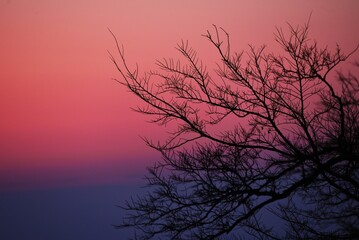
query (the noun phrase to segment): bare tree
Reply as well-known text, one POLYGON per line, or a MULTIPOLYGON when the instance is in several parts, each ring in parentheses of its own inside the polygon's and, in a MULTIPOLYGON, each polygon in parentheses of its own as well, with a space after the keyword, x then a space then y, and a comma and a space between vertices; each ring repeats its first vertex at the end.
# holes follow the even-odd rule
POLYGON ((231 52, 229 33, 215 26, 213 31, 208 31, 204 36, 217 51, 220 60, 215 71, 209 71, 186 41, 178 45, 177 49, 184 60, 165 59, 156 63, 160 69, 140 76, 138 67, 133 70, 127 65, 123 49, 115 38, 120 61, 110 55, 121 76, 119 82, 143 101, 144 105, 135 110, 152 117, 152 122, 162 126, 172 123, 173 128, 166 141, 158 143, 145 138, 146 143, 160 152, 164 158, 148 170, 148 194, 129 201, 125 207, 129 214, 118 227, 136 227, 139 239, 163 238, 168 239, 223 239, 227 237, 263 239, 353 239, 359 236, 359 95, 359 80, 353 75, 339 74, 336 79, 329 73, 355 51, 345 55, 338 46, 334 51, 319 47, 316 41, 308 39, 309 22, 300 28, 289 25, 288 35, 277 27, 275 37, 284 54, 268 53, 264 46, 258 48, 250 46, 249 51, 240 53, 231 52), (276 216, 277 220, 265 220, 266 216, 276 216))

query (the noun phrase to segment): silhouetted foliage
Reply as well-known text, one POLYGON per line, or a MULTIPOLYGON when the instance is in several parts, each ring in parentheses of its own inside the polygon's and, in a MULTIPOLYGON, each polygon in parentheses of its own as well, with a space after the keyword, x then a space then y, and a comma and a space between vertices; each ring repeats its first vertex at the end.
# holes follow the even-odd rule
POLYGON ((184 60, 165 59, 157 62, 159 70, 139 76, 138 67, 134 71, 126 64, 124 52, 115 38, 119 55, 119 62, 111 54, 111 58, 121 75, 120 83, 141 99, 144 104, 136 109, 140 113, 152 116, 153 122, 162 126, 171 123, 177 127, 168 136, 168 141, 157 143, 145 138, 147 144, 161 153, 164 158, 149 169, 147 195, 133 199, 125 207, 130 213, 118 227, 136 227, 139 239, 163 238, 168 239, 249 239, 353 239, 359 236, 359 121, 359 80, 353 75, 329 75, 338 64, 346 60, 354 52, 345 55, 338 46, 333 52, 318 46, 317 42, 308 38, 308 23, 301 27, 290 26, 287 36, 281 29, 276 29, 275 38, 284 54, 267 53, 265 47, 250 46, 248 52, 238 53, 231 52, 229 34, 222 29, 215 26, 213 31, 208 31, 204 36, 217 51, 220 60, 215 71, 208 71, 193 49, 184 41, 176 47, 184 60))

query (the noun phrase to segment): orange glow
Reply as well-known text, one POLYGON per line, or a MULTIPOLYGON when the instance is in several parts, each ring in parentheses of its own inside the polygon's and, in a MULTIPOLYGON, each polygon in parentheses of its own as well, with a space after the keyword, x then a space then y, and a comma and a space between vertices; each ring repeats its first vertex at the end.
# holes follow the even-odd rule
MULTIPOLYGON (((267 44, 270 49, 275 49, 273 33, 276 25, 286 29, 286 23, 303 24, 312 12, 311 29, 312 37, 324 45, 333 46, 337 43, 342 46, 344 51, 349 51, 359 43, 359 17, 357 13, 359 2, 355 0, 337 1, 320 0, 299 2, 282 0, 272 1, 191 1, 101 0, 91 1, 12 0, 0 2, 0 190, 79 185, 108 184, 134 180, 128 176, 142 173, 147 165, 159 158, 158 154, 146 147, 139 136, 161 136, 158 129, 149 125, 144 117, 134 112, 129 108, 142 103, 111 79, 119 76, 109 59, 106 49, 115 53, 114 41, 106 28, 111 28, 125 48, 125 52, 130 64, 138 62, 141 72, 155 67, 153 60, 171 56, 176 57, 175 44, 186 39, 211 66, 214 60, 210 46, 201 35, 214 24, 225 28, 231 35, 234 50, 247 49, 248 44, 267 44)), ((358 53, 351 60, 359 60, 358 53)))

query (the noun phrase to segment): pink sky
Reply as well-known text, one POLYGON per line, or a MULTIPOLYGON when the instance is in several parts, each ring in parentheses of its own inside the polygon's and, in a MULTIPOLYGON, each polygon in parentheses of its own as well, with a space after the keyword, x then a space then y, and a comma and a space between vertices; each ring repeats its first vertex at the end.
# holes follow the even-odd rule
MULTIPOLYGON (((359 0, 275 1, 247 1, 229 0, 223 1, 201 0, 192 1, 142 0, 66 0, 62 1, 42 0, 0 0, 0 190, 28 189, 85 185, 123 183, 139 180, 144 169, 158 158, 158 154, 146 147, 139 136, 159 136, 159 132, 165 132, 146 123, 144 117, 129 109, 140 102, 110 78, 119 77, 110 61, 106 50, 115 51, 113 39, 107 30, 108 26, 124 45, 129 63, 138 63, 141 70, 148 70, 154 67, 154 60, 177 55, 173 47, 182 39, 187 40, 206 59, 212 59, 210 45, 201 35, 214 24, 225 28, 231 35, 233 49, 247 49, 247 44, 267 44, 269 48, 275 49, 273 34, 276 26, 286 28, 286 23, 303 24, 312 12, 311 36, 323 45, 334 46, 338 42, 346 52, 359 44, 359 0)), ((359 53, 350 60, 359 60, 359 53)))

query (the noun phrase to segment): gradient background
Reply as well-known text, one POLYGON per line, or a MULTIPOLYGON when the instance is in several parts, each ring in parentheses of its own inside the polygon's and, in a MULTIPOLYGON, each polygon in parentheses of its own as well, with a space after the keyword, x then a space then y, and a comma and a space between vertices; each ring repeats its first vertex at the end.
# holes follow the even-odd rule
MULTIPOLYGON (((318 41, 320 45, 334 48, 337 42, 346 53, 359 43, 359 0, 274 1, 204 0, 184 0, 180 1, 152 0, 0 0, 0 239, 125 239, 127 232, 113 230, 110 225, 120 221, 123 213, 114 206, 135 192, 140 194, 145 168, 159 158, 158 154, 145 146, 139 136, 163 138, 166 131, 146 123, 146 119, 129 108, 141 103, 111 78, 119 77, 106 51, 115 52, 114 42, 107 28, 111 29, 124 46, 129 64, 139 63, 141 72, 155 68, 154 60, 177 55, 174 46, 183 39, 188 41, 211 66, 214 61, 213 50, 201 35, 214 24, 225 28, 231 35, 233 49, 242 50, 248 49, 248 44, 260 45, 265 43, 271 51, 277 48, 273 34, 276 26, 286 28, 286 22, 293 24, 304 24, 312 12, 310 36, 318 41)), ((350 63, 339 65, 343 70, 350 67, 350 63)), ((357 52, 349 61, 359 60, 357 52)))

